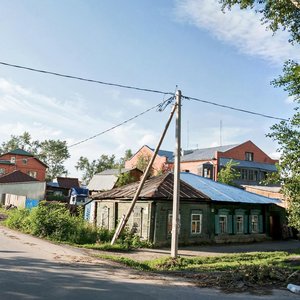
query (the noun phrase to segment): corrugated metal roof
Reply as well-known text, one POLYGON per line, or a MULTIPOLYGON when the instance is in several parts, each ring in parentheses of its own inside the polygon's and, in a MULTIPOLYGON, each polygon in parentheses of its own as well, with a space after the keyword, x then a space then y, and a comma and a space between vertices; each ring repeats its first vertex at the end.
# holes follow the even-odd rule
POLYGON ((278 204, 282 202, 277 199, 265 197, 263 196, 248 192, 238 188, 224 184, 219 183, 212 180, 190 173, 183 172, 179 175, 181 176, 181 180, 187 183, 210 198, 213 201, 236 202, 244 203, 261 204, 278 204))
MULTIPOLYGON (((174 162, 174 153, 171 151, 163 150, 159 150, 158 153, 159 156, 167 157, 168 162, 174 162)), ((154 153, 155 149, 153 148, 148 147, 150 148, 148 149, 151 149, 154 153)))
POLYGON ((124 173, 133 169, 129 169, 123 168, 121 169, 108 169, 103 171, 99 173, 96 174, 99 175, 119 175, 120 173, 124 173))
POLYGON ((240 144, 235 144, 233 145, 221 146, 208 148, 192 150, 192 152, 188 154, 182 156, 181 159, 182 162, 187 161, 207 160, 213 159, 215 156, 215 152, 217 151, 224 152, 229 150, 239 145, 240 144))
MULTIPOLYGON (((139 199, 143 198, 158 199, 173 199, 173 179, 174 177, 172 173, 168 173, 160 176, 153 177, 149 179, 145 182, 144 186, 140 194, 139 199)), ((115 188, 111 190, 106 192, 102 192, 91 197, 94 199, 132 199, 134 196, 140 182, 136 182, 131 184, 123 186, 119 188, 115 188)), ((202 199, 207 200, 209 199, 199 191, 195 189, 186 183, 181 181, 180 186, 180 198, 185 199, 202 199)))
MULTIPOLYGON (((253 161, 249 161, 232 159, 232 160, 233 162, 238 163, 237 168, 250 168, 263 170, 267 171, 276 172, 277 170, 276 166, 273 164, 262 163, 253 161)), ((220 162, 219 160, 220 166, 225 166, 231 159, 229 158, 220 158, 220 162)))
POLYGON ((32 156, 34 155, 22 149, 18 148, 14 150, 7 152, 10 154, 20 155, 27 156, 32 156))
POLYGON ((9 160, 0 160, 0 164, 11 165, 15 165, 15 163, 13 163, 9 160))
POLYGON ((91 191, 104 191, 111 190, 115 185, 118 179, 118 176, 116 175, 110 174, 112 175, 99 174, 95 174, 92 178, 87 186, 87 188, 91 191))

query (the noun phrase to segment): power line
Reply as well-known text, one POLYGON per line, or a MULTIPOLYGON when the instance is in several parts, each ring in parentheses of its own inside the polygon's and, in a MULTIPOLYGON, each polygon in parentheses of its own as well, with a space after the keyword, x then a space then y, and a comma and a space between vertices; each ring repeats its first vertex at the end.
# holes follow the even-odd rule
MULTIPOLYGON (((63 74, 55 72, 37 69, 35 68, 22 66, 20 65, 12 64, 0 61, 0 64, 6 66, 17 68, 40 73, 63 77, 66 78, 79 80, 94 83, 110 86, 114 86, 116 87, 136 90, 141 91, 161 94, 166 95, 174 95, 174 92, 166 92, 158 90, 150 89, 126 85, 107 82, 75 76, 63 74)), ((181 97, 186 99, 200 102, 216 106, 233 110, 241 112, 259 116, 272 119, 284 121, 289 121, 286 119, 272 116, 256 112, 251 111, 230 106, 226 105, 219 104, 214 102, 201 99, 193 97, 185 96, 181 97)))
POLYGON ((174 95, 166 100, 134 116, 114 126, 99 133, 80 141, 70 145, 67 147, 70 148, 76 146, 90 140, 95 138, 108 132, 114 130, 114 129, 123 125, 143 115, 156 108, 159 110, 157 111, 162 111, 162 106, 164 110, 164 108, 171 103, 174 98, 174 95))
POLYGON ((8 63, 0 61, 0 64, 6 66, 22 69, 35 72, 57 76, 66 78, 79 80, 94 83, 110 86, 113 86, 121 88, 130 89, 147 92, 162 94, 167 95, 171 95, 175 94, 171 92, 167 92, 151 89, 138 87, 120 84, 115 83, 107 82, 91 79, 70 75, 44 70, 18 65, 8 63))
POLYGON ((195 101, 207 104, 216 106, 233 110, 254 115, 256 115, 267 118, 279 120, 284 121, 288 121, 288 119, 280 118, 281 117, 276 117, 260 113, 247 110, 234 107, 226 105, 220 104, 213 102, 205 100, 192 97, 184 96, 181 97, 188 100, 190 100, 195 101))

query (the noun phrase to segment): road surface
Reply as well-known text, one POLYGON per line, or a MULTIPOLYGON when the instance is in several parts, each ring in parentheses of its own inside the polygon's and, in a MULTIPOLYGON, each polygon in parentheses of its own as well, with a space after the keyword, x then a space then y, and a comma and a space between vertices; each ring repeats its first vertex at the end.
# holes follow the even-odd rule
POLYGON ((130 269, 111 262, 96 259, 89 256, 83 251, 70 247, 58 245, 5 228, 0 226, 0 300, 49 299, 53 300, 68 299, 76 300, 116 299, 126 300, 140 299, 144 300, 153 299, 162 299, 167 300, 181 299, 185 300, 192 299, 227 299, 299 299, 299 296, 286 291, 273 291, 271 295, 258 296, 247 294, 224 294, 215 289, 200 289, 187 282, 182 282, 177 278, 159 276, 151 274, 147 274, 130 269))

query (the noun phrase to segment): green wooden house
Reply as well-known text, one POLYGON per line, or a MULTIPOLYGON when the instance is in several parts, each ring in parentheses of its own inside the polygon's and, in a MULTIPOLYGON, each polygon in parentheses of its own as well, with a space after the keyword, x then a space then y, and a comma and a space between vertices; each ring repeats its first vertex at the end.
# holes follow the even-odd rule
MULTIPOLYGON (((280 238, 280 231, 285 219, 285 210, 278 205, 281 201, 250 193, 243 190, 222 184, 213 181, 190 173, 181 173, 180 188, 180 223, 179 244, 195 244, 215 242, 219 243, 230 242, 247 242, 263 240, 271 237, 280 238)), ((133 212, 130 217, 127 226, 143 239, 148 240, 159 246, 167 245, 171 242, 173 186, 173 173, 156 176, 146 181, 133 212)), ((128 185, 97 194, 92 197, 95 202, 95 222, 97 226, 114 229, 118 221, 127 211, 139 183, 133 183, 128 185)))

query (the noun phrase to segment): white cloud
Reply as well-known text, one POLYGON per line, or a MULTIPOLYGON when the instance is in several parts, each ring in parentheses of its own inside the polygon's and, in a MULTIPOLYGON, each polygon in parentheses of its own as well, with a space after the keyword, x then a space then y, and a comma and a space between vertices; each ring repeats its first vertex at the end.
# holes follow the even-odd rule
MULTIPOLYGON (((102 103, 102 110, 95 109, 94 103, 86 100, 79 95, 74 94, 74 98, 61 101, 59 98, 50 97, 23 87, 5 79, 0 79, 0 109, 2 118, 0 126, 0 143, 9 139, 11 135, 21 135, 24 131, 28 131, 34 140, 55 139, 66 140, 68 145, 71 145, 102 132, 128 119, 142 110, 141 106, 146 105, 142 99, 133 99, 133 101, 125 101, 121 94, 113 93, 110 98, 104 97, 108 100, 102 103)), ((99 158, 101 154, 106 154, 110 155, 115 154, 117 158, 121 157, 124 153, 126 149, 136 150, 145 143, 151 146, 157 144, 157 139, 155 125, 159 126, 164 121, 159 120, 154 126, 153 121, 157 116, 147 114, 144 118, 140 118, 132 122, 128 123, 95 138, 69 149, 71 156, 66 163, 66 166, 69 171, 71 176, 80 176, 80 173, 75 170, 75 166, 80 156, 88 157, 90 160, 99 158)))
POLYGON ((290 96, 286 98, 285 101, 286 104, 293 104, 295 100, 295 97, 291 96, 290 96))
POLYGON ((226 12, 225 14, 221 12, 221 7, 217 0, 178 0, 176 7, 176 14, 179 19, 196 26, 201 29, 206 29, 218 39, 234 46, 243 53, 254 56, 257 56, 274 63, 278 63, 282 64, 282 61, 292 58, 295 59, 300 59, 300 50, 298 46, 293 46, 288 43, 288 34, 285 32, 278 32, 273 36, 271 30, 266 30, 265 26, 261 25, 260 16, 256 14, 253 10, 241 10, 234 6, 231 11, 226 12))

